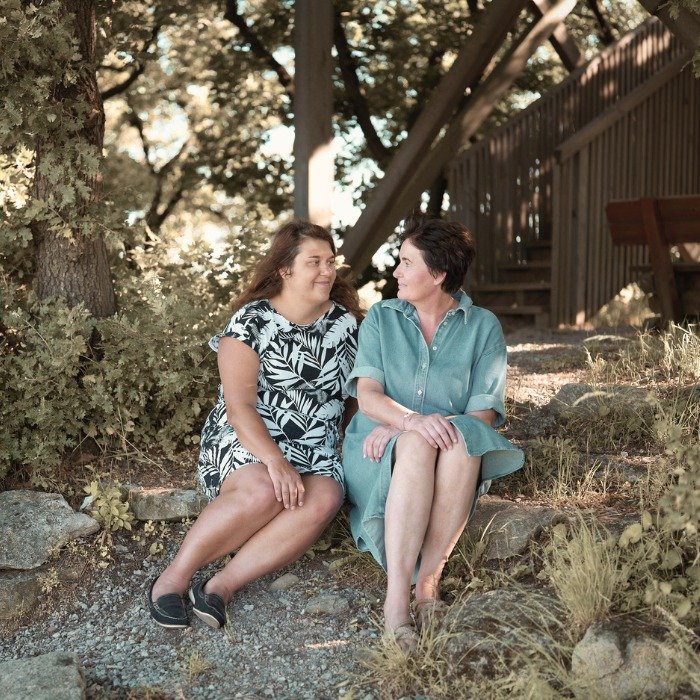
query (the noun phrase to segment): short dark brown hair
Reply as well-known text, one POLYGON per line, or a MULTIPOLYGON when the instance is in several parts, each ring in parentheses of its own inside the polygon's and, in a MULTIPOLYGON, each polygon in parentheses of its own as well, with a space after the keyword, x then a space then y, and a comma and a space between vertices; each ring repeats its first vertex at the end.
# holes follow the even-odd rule
POLYGON ((414 218, 406 221, 405 226, 400 236, 400 244, 408 240, 420 251, 429 270, 434 274, 447 273, 441 287, 447 293, 452 294, 460 289, 469 268, 475 257, 476 251, 472 234, 464 225, 458 222, 435 219, 426 219, 414 218))

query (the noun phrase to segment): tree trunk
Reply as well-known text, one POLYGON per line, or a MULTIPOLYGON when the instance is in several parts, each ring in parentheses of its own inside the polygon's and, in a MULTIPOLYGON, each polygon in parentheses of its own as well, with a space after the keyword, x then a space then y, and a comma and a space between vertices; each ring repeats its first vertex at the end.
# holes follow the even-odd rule
MULTIPOLYGON (((65 229, 42 220, 35 220, 31 226, 36 251, 38 294, 41 299, 56 297, 65 299, 71 307, 81 303, 96 317, 110 316, 115 313, 115 300, 104 238, 101 231, 85 232, 71 225, 72 221, 86 213, 87 208, 102 200, 102 178, 99 172, 81 173, 80 178, 89 192, 88 199, 76 198, 76 203, 69 211, 65 208, 58 213, 66 224, 65 229)), ((55 104, 59 113, 76 115, 84 104, 89 108, 82 115, 83 127, 72 137, 102 153, 105 116, 95 74, 95 54, 96 36, 94 0, 62 0, 63 14, 72 23, 82 59, 78 67, 78 79, 72 84, 58 86, 49 98, 55 104)), ((58 156, 59 161, 64 144, 54 142, 50 138, 40 137, 36 143, 34 195, 38 200, 47 200, 56 191, 56 186, 39 167, 48 156, 58 156)))

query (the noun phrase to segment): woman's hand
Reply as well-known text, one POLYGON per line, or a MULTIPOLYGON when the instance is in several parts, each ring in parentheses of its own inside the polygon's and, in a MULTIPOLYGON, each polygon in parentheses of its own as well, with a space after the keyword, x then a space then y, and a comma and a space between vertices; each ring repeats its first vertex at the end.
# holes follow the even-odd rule
POLYGON ((364 441, 363 446, 363 456, 374 462, 379 462, 383 455, 386 447, 390 440, 403 431, 391 426, 378 426, 371 431, 364 441))
POLYGON ((414 413, 405 419, 404 424, 407 430, 418 432, 433 448, 447 450, 451 449, 458 441, 458 434, 457 430, 445 417, 438 413, 423 415, 414 413))
POLYGON ((279 502, 283 503, 285 509, 293 509, 297 506, 303 506, 305 489, 300 475, 293 467, 285 457, 279 456, 267 460, 266 463, 269 475, 272 481, 276 497, 279 502))

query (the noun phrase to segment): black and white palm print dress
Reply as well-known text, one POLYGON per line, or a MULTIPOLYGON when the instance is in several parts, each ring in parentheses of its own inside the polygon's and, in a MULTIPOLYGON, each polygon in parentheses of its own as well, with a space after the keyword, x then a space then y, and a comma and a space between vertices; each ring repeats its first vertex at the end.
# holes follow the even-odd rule
MULTIPOLYGON (((338 452, 340 423, 344 408, 344 384, 353 366, 357 348, 357 320, 343 306, 334 303, 327 312, 310 325, 298 325, 290 322, 276 311, 266 299, 250 302, 236 312, 222 333, 215 335, 208 344, 217 352, 221 337, 234 337, 251 347, 260 357, 256 407, 270 434, 294 468, 301 474, 310 473, 332 477, 344 487, 343 470, 338 452)), ((262 461, 242 446, 227 419, 222 386, 219 384, 217 404, 206 420, 202 431, 198 475, 202 487, 209 500, 216 497, 225 478, 232 471, 244 465, 262 461)))

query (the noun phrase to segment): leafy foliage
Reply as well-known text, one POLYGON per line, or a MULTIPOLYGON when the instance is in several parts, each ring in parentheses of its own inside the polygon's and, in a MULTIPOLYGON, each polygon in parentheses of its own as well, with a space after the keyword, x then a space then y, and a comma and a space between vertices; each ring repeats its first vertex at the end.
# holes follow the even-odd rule
POLYGON ((121 490, 117 484, 110 484, 102 487, 98 481, 93 481, 83 489, 92 499, 91 503, 92 507, 91 514, 106 530, 113 531, 124 529, 130 531, 134 517, 127 502, 123 501, 121 490))
POLYGON ((202 313, 194 298, 173 294, 166 297, 144 284, 139 289, 140 297, 134 294, 125 300, 130 311, 95 322, 81 306, 70 309, 60 302, 39 302, 32 297, 23 298, 22 292, 6 281, 0 288, 0 307, 7 330, 0 346, 0 380, 5 390, 0 423, 0 442, 8 447, 0 454, 0 477, 12 467, 50 466, 58 464, 64 455, 90 437, 103 451, 119 450, 124 453, 157 448, 172 456, 179 444, 197 442, 203 412, 213 401, 216 383, 216 368, 213 355, 206 346, 206 338, 222 324, 226 311, 213 305, 210 317, 202 313), (97 336, 100 342, 88 343, 97 336))
MULTIPOLYGON (((698 20, 700 20, 700 0, 669 0, 668 3, 671 17, 677 19, 680 15, 681 9, 684 9, 695 15, 698 20)), ((697 47, 693 57, 693 69, 696 77, 700 78, 700 47, 697 47)))
POLYGON ((645 605, 656 605, 670 610, 676 618, 696 624, 700 618, 697 607, 700 600, 700 541, 698 537, 698 524, 700 520, 700 447, 698 443, 686 444, 679 429, 669 440, 666 457, 662 467, 672 475, 672 480, 660 499, 655 514, 644 510, 639 521, 630 525, 621 535, 618 542, 626 560, 631 563, 633 589, 628 599, 628 606, 633 609, 645 605))

